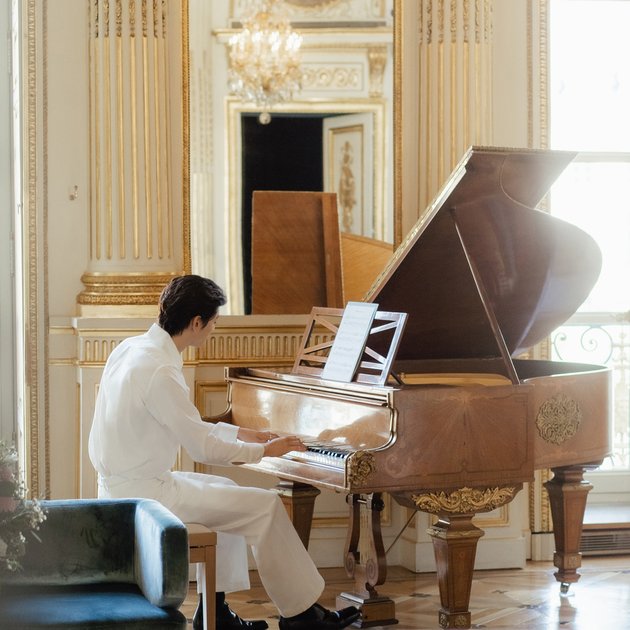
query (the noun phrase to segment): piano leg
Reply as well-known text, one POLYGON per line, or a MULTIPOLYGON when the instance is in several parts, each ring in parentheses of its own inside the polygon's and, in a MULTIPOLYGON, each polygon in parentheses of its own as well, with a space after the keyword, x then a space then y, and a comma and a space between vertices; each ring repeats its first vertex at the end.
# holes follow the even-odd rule
POLYGON ((441 603, 439 614, 439 623, 441 628, 471 628, 471 616, 469 605, 476 551, 477 542, 485 533, 471 523, 474 514, 440 514, 437 522, 428 531, 433 541, 441 603))
POLYGON ((337 598, 337 609, 352 605, 361 609, 362 615, 360 620, 351 625, 360 628, 398 624, 395 618, 395 604, 390 598, 379 596, 375 587, 385 582, 387 570, 386 559, 382 539, 380 524, 380 514, 384 506, 380 492, 363 496, 350 494, 347 500, 349 505, 350 521, 347 538, 345 567, 347 574, 355 580, 355 593, 341 593, 337 598), (367 539, 364 545, 364 553, 366 557, 362 558, 359 549, 361 534, 361 506, 365 508, 367 519, 367 539))
POLYGON ((276 485, 276 489, 293 524, 297 532, 305 547, 308 548, 315 500, 320 493, 320 490, 308 484, 283 480, 276 485))
POLYGON ((557 581, 561 582, 561 593, 567 593, 571 583, 577 582, 580 577, 577 570, 581 565, 580 545, 584 515, 588 493, 594 487, 588 482, 583 479, 584 471, 596 468, 599 464, 585 465, 553 468, 554 478, 544 484, 549 495, 553 524, 555 545, 554 564, 558 570, 554 575, 557 581))

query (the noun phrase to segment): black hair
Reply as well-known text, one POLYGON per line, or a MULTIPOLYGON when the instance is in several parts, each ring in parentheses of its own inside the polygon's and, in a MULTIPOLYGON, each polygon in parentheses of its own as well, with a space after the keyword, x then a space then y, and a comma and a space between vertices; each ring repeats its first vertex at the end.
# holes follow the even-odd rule
POLYGON ((184 331, 196 316, 200 316, 204 326, 217 314, 219 307, 226 303, 227 299, 222 289, 210 279, 191 274, 173 278, 163 290, 160 297, 158 322, 161 327, 172 336, 176 335, 184 331))

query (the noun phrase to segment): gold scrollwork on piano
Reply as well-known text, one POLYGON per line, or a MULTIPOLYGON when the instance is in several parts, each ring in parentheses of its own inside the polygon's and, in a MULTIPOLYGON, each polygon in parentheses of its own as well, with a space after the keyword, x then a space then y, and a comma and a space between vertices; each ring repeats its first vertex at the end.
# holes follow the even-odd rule
POLYGON ((359 486, 363 485, 368 477, 377 470, 373 454, 369 452, 360 450, 355 452, 349 457, 347 465, 348 474, 348 478, 352 486, 359 486))
POLYGON ((466 514, 491 511, 511 501, 519 489, 515 486, 507 486, 505 487, 481 488, 464 487, 450 492, 442 491, 438 493, 413 494, 412 499, 418 509, 424 512, 437 514, 442 513, 466 514))
POLYGON ((555 444, 560 444, 573 436, 577 433, 582 418, 582 414, 578 402, 569 398, 565 394, 561 394, 545 401, 539 409, 536 419, 536 423, 540 436, 547 442, 555 444))

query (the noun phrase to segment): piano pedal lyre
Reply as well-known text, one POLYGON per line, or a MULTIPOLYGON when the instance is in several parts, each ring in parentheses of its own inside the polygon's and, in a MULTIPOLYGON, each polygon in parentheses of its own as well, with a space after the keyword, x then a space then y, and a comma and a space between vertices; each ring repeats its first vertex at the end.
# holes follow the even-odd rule
POLYGON ((394 601, 388 597, 380 596, 375 587, 385 582, 387 569, 386 561, 380 526, 380 514, 384 506, 380 493, 368 494, 365 498, 352 494, 347 496, 350 512, 350 522, 346 544, 346 555, 345 566, 347 575, 355 579, 355 591, 351 593, 342 593, 336 597, 336 608, 355 606, 361 610, 361 618, 352 624, 353 627, 362 628, 397 624, 394 601), (366 558, 362 561, 359 546, 361 535, 361 509, 363 505, 366 518, 364 532, 368 535, 364 545, 366 558))

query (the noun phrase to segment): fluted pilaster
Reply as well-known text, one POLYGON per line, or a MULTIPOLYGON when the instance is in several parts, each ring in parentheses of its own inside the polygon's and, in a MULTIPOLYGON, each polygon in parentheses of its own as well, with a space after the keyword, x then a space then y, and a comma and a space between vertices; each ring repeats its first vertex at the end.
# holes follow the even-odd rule
POLYGON ((184 32, 182 28, 185 12, 180 3, 161 0, 91 0, 89 17, 90 75, 90 220, 89 266, 82 278, 85 288, 78 298, 80 305, 132 305, 155 304, 162 287, 172 277, 185 269, 184 214, 182 189, 186 173, 185 152, 182 148, 185 95, 180 75, 184 32))
POLYGON ((492 102, 491 95, 491 63, 492 5, 490 0, 421 0, 418 17, 419 65, 419 154, 420 208, 426 207, 470 145, 491 145, 492 102))

